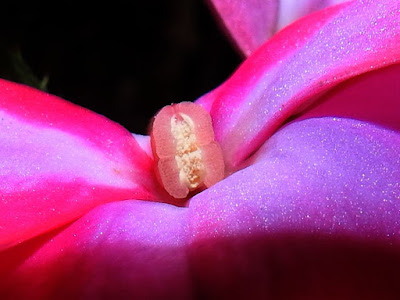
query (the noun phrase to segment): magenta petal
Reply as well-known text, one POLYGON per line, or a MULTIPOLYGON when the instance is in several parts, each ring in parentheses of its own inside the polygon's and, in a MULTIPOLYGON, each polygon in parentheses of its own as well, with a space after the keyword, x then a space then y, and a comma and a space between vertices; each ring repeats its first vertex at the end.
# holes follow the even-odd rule
POLYGON ((300 1, 284 0, 249 0, 243 1, 221 0, 211 0, 211 2, 218 13, 224 25, 235 42, 243 54, 247 56, 252 53, 277 31, 302 17, 313 12, 338 3, 345 2, 345 0, 304 0, 300 1))
POLYGON ((104 205, 98 207, 46 242, 31 252, 18 249, 3 252, 0 256, 0 295, 8 295, 14 299, 161 299, 168 295, 170 299, 187 299, 191 284, 187 261, 187 253, 183 250, 187 240, 185 228, 187 209, 160 203, 140 201, 123 201, 104 205), (26 256, 21 264, 9 269, 8 273, 3 270, 4 262, 15 260, 13 253, 22 257, 26 256))
POLYGON ((101 116, 58 98, 22 85, 0 80, 0 192, 1 196, 0 207, 0 248, 6 247, 71 221, 85 213, 95 206, 102 203, 134 197, 138 199, 154 199, 156 190, 151 173, 152 160, 139 146, 130 133, 119 125, 101 116))
POLYGON ((297 120, 315 117, 329 116, 344 117, 367 121, 372 123, 396 130, 400 132, 400 63, 386 68, 364 74, 351 79, 340 84, 322 96, 314 106, 300 116, 297 120))
POLYGON ((234 169, 253 152, 289 117, 311 103, 316 97, 341 81, 362 73, 398 62, 400 57, 400 3, 396 1, 357 1, 334 6, 311 15, 298 21, 278 34, 247 59, 234 75, 220 87, 201 98, 198 102, 211 109, 217 141, 219 140, 224 151, 228 167, 234 169))
POLYGON ((320 234, 334 237, 345 237, 365 239, 381 239, 391 242, 400 242, 400 134, 358 121, 345 119, 321 118, 292 123, 275 134, 258 153, 258 157, 251 166, 235 173, 223 181, 192 198, 190 205, 190 220, 195 240, 201 240, 213 237, 226 237, 245 236, 256 234, 276 235, 285 233, 320 234))

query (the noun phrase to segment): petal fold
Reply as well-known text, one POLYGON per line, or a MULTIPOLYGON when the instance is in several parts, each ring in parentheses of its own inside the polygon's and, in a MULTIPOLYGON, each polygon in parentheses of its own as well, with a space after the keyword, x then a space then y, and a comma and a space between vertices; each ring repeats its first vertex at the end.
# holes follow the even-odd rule
POLYGON ((296 120, 300 120, 318 117, 331 116, 349 118, 365 121, 388 128, 400 132, 400 64, 396 64, 382 69, 357 76, 338 85, 319 98, 317 102, 299 116, 296 120))
POLYGON ((187 210, 166 204, 146 201, 128 200, 101 205, 55 235, 32 241, 0 253, 0 295, 8 295, 13 299, 130 299, 158 299, 167 297, 173 299, 188 299, 191 286, 186 253, 184 249, 187 240, 185 227, 187 210), (8 262, 12 262, 8 268, 4 268, 8 262))
POLYGON ((210 110, 213 119, 216 137, 224 151, 227 166, 234 170, 271 135, 288 117, 299 112, 316 100, 317 96, 343 81, 360 74, 398 62, 400 58, 400 5, 399 1, 356 1, 333 6, 306 17, 289 26, 276 35, 248 58, 229 80, 213 91, 200 98, 198 102, 210 110))

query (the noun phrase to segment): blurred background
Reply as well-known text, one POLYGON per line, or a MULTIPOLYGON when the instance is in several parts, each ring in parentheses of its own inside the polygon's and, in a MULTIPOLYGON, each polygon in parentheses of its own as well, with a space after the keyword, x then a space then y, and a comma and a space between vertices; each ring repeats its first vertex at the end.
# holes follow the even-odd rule
POLYGON ((146 134, 150 118, 163 106, 173 102, 192 101, 219 85, 236 69, 242 59, 222 30, 205 0, 171 0, 169 1, 140 1, 130 2, 123 5, 110 2, 89 7, 69 2, 58 2, 51 6, 41 6, 37 1, 23 6, 3 6, 3 13, 0 22, 0 77, 34 86, 102 114, 126 127, 131 132, 146 134))

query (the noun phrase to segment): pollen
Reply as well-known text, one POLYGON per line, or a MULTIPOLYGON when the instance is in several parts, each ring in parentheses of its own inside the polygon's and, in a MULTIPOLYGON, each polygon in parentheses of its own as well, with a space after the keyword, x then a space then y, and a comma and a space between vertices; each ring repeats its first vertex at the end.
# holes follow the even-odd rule
POLYGON ((176 113, 171 119, 171 132, 175 142, 175 158, 179 171, 179 178, 181 183, 191 190, 195 189, 204 182, 204 165, 202 159, 202 152, 200 147, 199 147, 195 132, 195 128, 193 120, 187 115, 183 113, 176 113))
POLYGON ((211 116, 203 107, 195 103, 189 102, 180 102, 182 103, 173 104, 166 106, 157 113, 152 124, 151 133, 151 143, 154 160, 155 174, 159 182, 170 195, 177 199, 182 199, 187 197, 191 191, 203 190, 212 186, 224 178, 224 160, 222 150, 219 144, 215 139, 211 116))

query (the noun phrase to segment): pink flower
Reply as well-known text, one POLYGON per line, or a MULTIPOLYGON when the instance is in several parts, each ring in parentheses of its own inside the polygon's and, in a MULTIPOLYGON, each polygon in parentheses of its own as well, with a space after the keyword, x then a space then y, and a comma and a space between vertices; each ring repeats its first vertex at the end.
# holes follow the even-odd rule
POLYGON ((375 295, 385 298, 398 292, 397 271, 400 265, 400 146, 399 98, 400 58, 400 4, 396 1, 356 1, 334 6, 307 17, 284 29, 252 54, 229 80, 197 101, 209 111, 213 119, 216 138, 222 146, 229 176, 215 185, 194 196, 182 207, 182 202, 170 198, 155 179, 148 137, 133 136, 119 125, 103 117, 58 98, 27 87, 4 81, 0 84, 0 215, 0 298, 26 299, 157 298, 255 298, 259 297, 350 298, 375 295))

